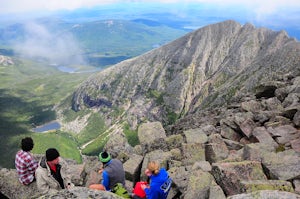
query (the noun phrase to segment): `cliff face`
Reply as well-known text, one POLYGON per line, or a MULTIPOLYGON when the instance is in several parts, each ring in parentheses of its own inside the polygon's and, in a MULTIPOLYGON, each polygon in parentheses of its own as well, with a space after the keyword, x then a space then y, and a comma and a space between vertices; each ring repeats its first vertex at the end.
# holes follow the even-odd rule
POLYGON ((127 60, 96 74, 83 83, 75 92, 73 98, 73 109, 78 111, 86 107, 91 107, 101 110, 101 107, 117 107, 125 110, 132 125, 146 119, 152 121, 160 120, 164 125, 174 122, 174 118, 181 118, 190 113, 216 106, 226 105, 232 97, 253 90, 262 82, 268 81, 284 74, 299 74, 300 62, 300 44, 293 39, 289 38, 284 31, 276 32, 263 28, 256 28, 249 24, 242 26, 238 23, 233 21, 226 21, 221 23, 210 25, 195 31, 164 46, 133 59, 127 60))

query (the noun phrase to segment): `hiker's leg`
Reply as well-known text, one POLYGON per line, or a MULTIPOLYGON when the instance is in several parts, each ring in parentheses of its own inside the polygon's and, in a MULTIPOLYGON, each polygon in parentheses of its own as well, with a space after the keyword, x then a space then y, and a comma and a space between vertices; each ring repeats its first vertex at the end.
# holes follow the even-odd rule
POLYGON ((106 190, 104 186, 101 184, 93 184, 89 186, 90 189, 101 190, 105 191, 106 190))
POLYGON ((133 194, 131 197, 133 198, 131 199, 144 199, 138 196, 133 194))

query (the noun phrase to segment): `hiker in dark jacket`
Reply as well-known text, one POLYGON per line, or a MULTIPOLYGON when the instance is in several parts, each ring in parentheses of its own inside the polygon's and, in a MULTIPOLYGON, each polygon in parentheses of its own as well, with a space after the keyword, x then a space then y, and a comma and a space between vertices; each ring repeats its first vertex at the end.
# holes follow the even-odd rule
POLYGON ((102 173, 102 180, 101 184, 93 184, 88 187, 91 189, 104 190, 111 191, 116 183, 121 183, 124 187, 125 185, 125 173, 122 162, 120 160, 116 159, 111 159, 111 157, 109 153, 105 152, 101 152, 99 155, 99 159, 103 164, 103 169, 99 169, 99 173, 102 173))

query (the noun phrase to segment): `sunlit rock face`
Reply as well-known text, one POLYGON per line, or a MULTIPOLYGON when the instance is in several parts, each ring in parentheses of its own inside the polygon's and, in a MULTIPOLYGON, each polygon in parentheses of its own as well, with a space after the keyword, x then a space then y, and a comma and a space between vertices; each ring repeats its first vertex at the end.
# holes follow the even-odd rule
MULTIPOLYGON (((281 87, 280 80, 294 77, 299 74, 300 44, 290 37, 283 31, 277 32, 264 28, 256 28, 250 24, 242 25, 234 21, 223 21, 225 22, 210 25, 190 33, 166 45, 135 58, 124 61, 92 76, 77 89, 73 96, 73 110, 78 111, 85 108, 93 108, 99 110, 116 107, 125 110, 129 123, 134 127, 141 122, 146 120, 155 121, 161 121, 165 125, 173 123, 176 119, 181 118, 188 114, 212 107, 226 105, 235 97, 242 97, 245 93, 257 90, 256 94, 259 99, 276 95, 275 90, 281 87), (273 80, 274 84, 265 85, 273 80)), ((287 94, 281 90, 281 95, 287 94)))

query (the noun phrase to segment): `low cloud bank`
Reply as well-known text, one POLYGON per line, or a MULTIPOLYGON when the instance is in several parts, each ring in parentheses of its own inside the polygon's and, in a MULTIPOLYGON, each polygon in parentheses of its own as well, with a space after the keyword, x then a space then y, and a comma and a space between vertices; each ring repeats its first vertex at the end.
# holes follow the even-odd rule
POLYGON ((49 62, 49 64, 68 65, 79 65, 86 63, 82 55, 83 52, 80 47, 78 43, 71 33, 59 31, 52 32, 43 25, 38 23, 33 22, 25 23, 25 37, 23 41, 14 44, 14 48, 17 53, 25 57, 42 60, 49 62))

